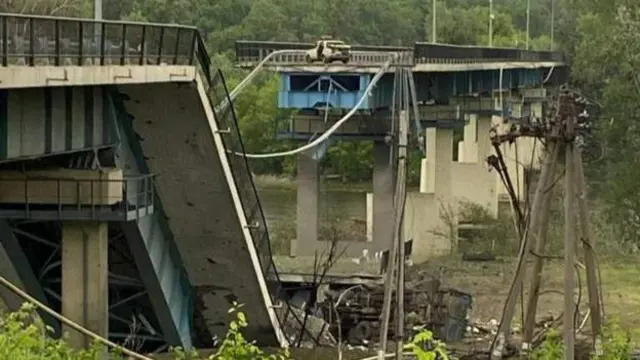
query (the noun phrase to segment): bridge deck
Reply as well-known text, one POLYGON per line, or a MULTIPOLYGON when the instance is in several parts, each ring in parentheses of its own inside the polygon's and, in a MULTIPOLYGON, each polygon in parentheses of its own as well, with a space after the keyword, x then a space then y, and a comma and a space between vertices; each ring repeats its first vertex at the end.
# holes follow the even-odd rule
POLYGON ((396 58, 392 63, 393 66, 409 66, 418 72, 486 70, 504 68, 533 68, 557 66, 565 65, 564 55, 560 52, 546 51, 535 51, 507 48, 493 48, 474 46, 465 46, 419 43, 415 43, 412 48, 356 45, 352 46, 352 58, 348 64, 327 65, 323 64, 310 64, 306 62, 306 50, 313 48, 314 44, 306 43, 292 43, 257 41, 236 41, 236 66, 248 68, 254 67, 266 58, 270 59, 263 65, 284 72, 375 72, 395 54, 396 58))

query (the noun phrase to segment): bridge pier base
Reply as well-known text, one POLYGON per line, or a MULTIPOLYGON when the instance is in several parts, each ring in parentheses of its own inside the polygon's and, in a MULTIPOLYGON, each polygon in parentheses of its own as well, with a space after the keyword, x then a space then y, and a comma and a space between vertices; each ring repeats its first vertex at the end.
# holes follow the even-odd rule
MULTIPOLYGON (((62 229, 62 314, 69 319, 101 336, 108 337, 108 225, 104 222, 64 222, 62 229)), ((93 340, 76 331, 65 326, 62 331, 68 333, 68 340, 71 346, 78 348, 86 348, 91 346, 93 340)))
POLYGON ((452 197, 454 202, 468 202, 481 206, 494 216, 498 216, 498 198, 495 178, 499 178, 495 171, 490 171, 486 162, 487 157, 493 153, 489 134, 492 124, 492 116, 471 114, 469 120, 469 124, 465 128, 464 139, 459 146, 459 151, 462 147, 458 161, 453 163, 452 186, 452 197))
POLYGON ((289 250, 290 256, 297 256, 297 247, 306 248, 302 243, 308 244, 310 249, 315 249, 317 245, 319 229, 319 201, 320 183, 319 160, 314 159, 310 153, 300 153, 297 158, 297 197, 296 202, 297 206, 296 221, 296 239, 292 241, 289 250))
POLYGON ((385 250, 391 246, 391 242, 394 226, 394 204, 395 182, 395 170, 393 165, 390 161, 390 148, 383 142, 375 141, 372 152, 373 160, 373 198, 372 205, 373 209, 372 224, 372 245, 369 249, 374 252, 385 250))

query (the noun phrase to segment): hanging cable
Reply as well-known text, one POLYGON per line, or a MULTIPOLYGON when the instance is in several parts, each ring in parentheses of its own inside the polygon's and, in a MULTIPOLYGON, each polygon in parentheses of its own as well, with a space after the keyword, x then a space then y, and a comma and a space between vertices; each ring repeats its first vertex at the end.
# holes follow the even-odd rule
POLYGON ((227 106, 232 103, 235 99, 244 89, 257 75, 262 69, 265 64, 270 60, 277 55, 293 55, 300 54, 305 52, 301 50, 279 50, 271 53, 266 56, 229 94, 229 96, 216 106, 214 111, 217 113, 226 109, 227 106))
POLYGON ((227 151, 239 156, 244 156, 248 158, 269 158, 289 156, 298 154, 315 147, 326 140, 354 115, 371 92, 373 88, 385 73, 387 69, 391 66, 392 62, 397 59, 399 55, 398 53, 393 53, 390 57, 388 61, 384 64, 371 80, 360 99, 359 100, 350 111, 325 132, 312 142, 295 149, 287 151, 262 154, 248 154, 239 152, 227 151))

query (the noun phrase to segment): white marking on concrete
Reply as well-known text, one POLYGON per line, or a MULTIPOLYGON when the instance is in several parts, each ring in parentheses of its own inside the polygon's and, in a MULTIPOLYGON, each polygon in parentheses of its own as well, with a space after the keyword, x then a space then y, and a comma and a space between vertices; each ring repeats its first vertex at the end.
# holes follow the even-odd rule
POLYGON ((0 89, 22 88, 33 87, 99 85, 155 83, 168 82, 189 82, 195 80, 196 66, 161 65, 157 66, 123 66, 107 65, 105 66, 41 66, 35 67, 17 66, 0 67, 0 89))

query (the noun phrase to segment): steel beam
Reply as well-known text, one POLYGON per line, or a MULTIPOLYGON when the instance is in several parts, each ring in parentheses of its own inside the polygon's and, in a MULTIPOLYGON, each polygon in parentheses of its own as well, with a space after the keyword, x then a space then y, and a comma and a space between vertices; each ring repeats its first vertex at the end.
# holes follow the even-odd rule
MULTIPOLYGON (((0 273, 36 299, 46 305, 49 305, 43 289, 38 280, 38 278, 34 272, 13 231, 13 229, 6 220, 0 220, 0 273)), ((5 301, 11 310, 17 310, 24 301, 17 297, 4 287, 0 285, 0 295, 5 301)), ((43 312, 39 313, 46 324, 52 327, 55 336, 60 336, 60 326, 59 322, 49 315, 43 312)))

